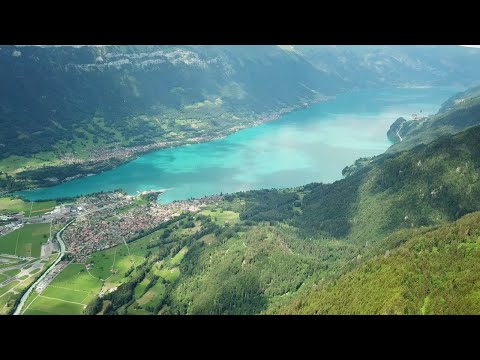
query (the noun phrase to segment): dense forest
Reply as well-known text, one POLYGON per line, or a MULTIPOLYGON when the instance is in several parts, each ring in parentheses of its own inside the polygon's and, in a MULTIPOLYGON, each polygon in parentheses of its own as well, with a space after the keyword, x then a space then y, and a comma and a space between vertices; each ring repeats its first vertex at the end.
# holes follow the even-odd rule
POLYGON ((480 252, 480 213, 476 212, 465 216, 456 222, 422 230, 417 234, 409 230, 402 230, 394 236, 403 240, 404 244, 392 250, 388 250, 354 270, 279 309, 277 313, 292 314, 472 314, 480 314, 480 281, 479 277, 480 271, 478 259, 480 252))

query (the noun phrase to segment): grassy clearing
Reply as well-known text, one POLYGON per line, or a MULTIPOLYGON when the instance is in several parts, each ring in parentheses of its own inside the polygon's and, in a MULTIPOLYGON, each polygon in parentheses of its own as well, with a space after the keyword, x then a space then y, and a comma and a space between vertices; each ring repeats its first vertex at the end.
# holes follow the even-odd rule
POLYGON ((41 244, 47 241, 50 231, 50 224, 29 224, 4 236, 0 237, 0 253, 18 255, 16 256, 35 257, 40 257, 41 244))
POLYGON ((206 216, 210 216, 215 223, 220 226, 224 225, 226 223, 231 224, 238 223, 239 221, 239 213, 231 211, 213 210, 204 210, 200 212, 200 214, 206 216))
POLYGON ((211 245, 215 239, 215 235, 213 234, 208 234, 199 239, 208 245, 211 245))
POLYGON ((177 280, 180 275, 180 270, 177 266, 176 268, 170 269, 164 269, 158 270, 154 273, 166 280, 170 282, 173 282, 177 280))
POLYGON ((182 260, 187 252, 188 252, 188 248, 187 247, 183 247, 169 262, 170 267, 171 266, 175 266, 179 265, 182 260))
POLYGON ((137 299, 138 299, 144 294, 146 287, 150 284, 150 280, 146 278, 144 278, 136 287, 134 291, 135 297, 137 299))
POLYGON ((144 261, 144 257, 133 254, 129 255, 127 247, 124 244, 92 254, 88 261, 94 265, 90 271, 93 276, 106 280, 107 278, 111 282, 115 282, 121 280, 127 271, 140 264, 144 261))
POLYGON ((152 288, 151 288, 137 301, 139 305, 143 307, 143 308, 148 307, 154 307, 160 303, 165 295, 165 286, 162 282, 158 281, 157 282, 152 288))

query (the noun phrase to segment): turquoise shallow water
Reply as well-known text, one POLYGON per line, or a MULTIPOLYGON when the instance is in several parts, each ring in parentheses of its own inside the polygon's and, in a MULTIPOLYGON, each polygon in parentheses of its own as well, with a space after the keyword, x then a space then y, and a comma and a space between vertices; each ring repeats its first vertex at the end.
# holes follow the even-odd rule
POLYGON ((360 157, 380 154, 390 146, 386 133, 391 123, 401 115, 410 120, 412 113, 435 114, 441 103, 461 89, 455 88, 415 88, 410 89, 388 89, 355 91, 339 95, 336 99, 314 105, 285 115, 278 120, 259 126, 241 131, 222 139, 211 142, 161 150, 144 155, 115 169, 93 176, 79 179, 52 187, 19 193, 31 200, 50 199, 124 188, 130 194, 149 189, 169 189, 161 198, 162 203, 194 197, 254 189, 297 186, 311 182, 332 182, 341 178, 342 169, 360 157))

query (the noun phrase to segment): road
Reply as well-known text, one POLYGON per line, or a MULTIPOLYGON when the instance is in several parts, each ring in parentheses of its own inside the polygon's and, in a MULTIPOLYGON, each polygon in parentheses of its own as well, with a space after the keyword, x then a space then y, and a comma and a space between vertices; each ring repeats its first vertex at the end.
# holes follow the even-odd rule
POLYGON ((46 275, 52 271, 56 265, 60 262, 63 257, 65 253, 66 248, 62 238, 62 233, 69 225, 75 221, 75 218, 69 222, 56 234, 56 238, 60 246, 60 251, 59 255, 53 264, 33 283, 25 293, 22 297, 13 315, 20 315, 24 305, 30 294, 34 290, 38 283, 44 279, 46 275))

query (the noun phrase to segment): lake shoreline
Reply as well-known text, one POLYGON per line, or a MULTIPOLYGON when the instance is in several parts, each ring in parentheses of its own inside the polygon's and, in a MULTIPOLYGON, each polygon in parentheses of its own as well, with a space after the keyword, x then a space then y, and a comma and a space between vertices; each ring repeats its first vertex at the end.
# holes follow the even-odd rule
MULTIPOLYGON (((87 173, 74 175, 57 181, 53 181, 39 185, 30 185, 26 184, 10 191, 0 192, 0 196, 7 196, 18 197, 16 193, 20 192, 47 188, 67 183, 73 180, 99 174, 116 169, 120 166, 133 161, 144 155, 154 152, 173 148, 211 142, 223 139, 240 131, 256 127, 277 120, 285 115, 319 103, 335 99, 337 95, 333 95, 329 96, 325 95, 310 101, 306 101, 298 105, 292 106, 275 111, 252 122, 252 124, 226 130, 223 134, 215 136, 215 135, 203 138, 190 138, 183 141, 171 142, 162 142, 140 147, 141 149, 124 158, 112 158, 96 162, 90 161, 76 164, 79 172, 84 172, 85 166, 93 166, 102 169, 89 168, 87 173), (113 160, 111 164, 109 160, 113 160)), ((57 169, 66 166, 66 163, 59 166, 50 166, 57 169)))
MULTIPOLYGON (((256 122, 240 130, 239 126, 221 136, 213 135, 201 141, 191 139, 160 150, 152 149, 134 155, 127 160, 119 162, 109 170, 94 176, 86 176, 51 186, 38 187, 31 191, 21 191, 14 193, 32 201, 68 197, 121 188, 130 194, 152 188, 173 188, 161 198, 163 202, 201 197, 221 192, 225 193, 272 188, 290 188, 313 182, 331 183, 342 178, 342 171, 361 157, 377 156, 386 151, 391 144, 386 134, 393 120, 399 116, 407 117, 423 109, 429 113, 435 113, 443 101, 458 90, 447 87, 432 89, 414 89, 397 87, 344 92, 330 101, 306 102, 258 117, 256 122)), ((39 180, 54 174, 45 170, 35 178, 39 180)), ((65 177, 73 174, 63 171, 65 177)))

